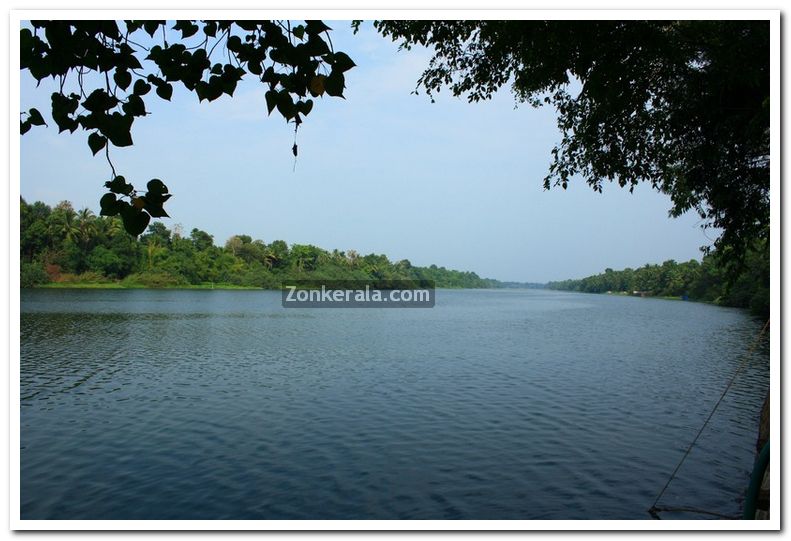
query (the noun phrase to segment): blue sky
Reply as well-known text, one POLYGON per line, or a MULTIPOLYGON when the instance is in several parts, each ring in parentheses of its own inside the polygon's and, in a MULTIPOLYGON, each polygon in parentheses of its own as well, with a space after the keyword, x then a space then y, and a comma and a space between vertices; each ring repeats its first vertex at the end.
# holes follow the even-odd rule
MULTIPOLYGON (((239 86, 234 97, 200 104, 195 96, 178 87, 170 103, 148 95, 146 105, 152 115, 137 120, 133 129, 134 146, 110 151, 117 171, 140 188, 151 178, 162 178, 174 195, 166 207, 172 218, 164 221, 169 228, 179 223, 187 233, 194 227, 210 232, 218 245, 234 234, 248 234, 268 242, 278 239, 364 253, 383 253, 394 260, 405 258, 418 265, 436 264, 499 279, 542 282, 674 259, 700 258, 699 246, 711 244, 715 233, 701 231, 697 214, 668 219, 669 198, 642 185, 632 194, 611 184, 598 195, 580 179, 565 190, 543 191, 542 182, 550 162, 550 150, 559 139, 553 109, 516 105, 507 88, 490 102, 472 104, 442 93, 433 105, 425 95, 410 95, 431 54, 423 50, 400 51, 365 23, 359 35, 353 35, 347 22, 333 21, 334 48, 348 53, 359 66, 347 73, 346 100, 327 98, 318 100, 298 135, 300 155, 295 167, 291 150, 294 129, 277 116, 267 117, 263 86, 252 80, 239 86)), ((22 110, 38 106, 51 127, 35 128, 21 139, 21 195, 28 201, 41 200, 51 205, 68 198, 76 208, 89 207, 98 213, 98 201, 110 172, 102 154, 92 157, 84 132, 58 134, 47 113, 52 84, 39 85, 24 72, 21 81, 22 110)))

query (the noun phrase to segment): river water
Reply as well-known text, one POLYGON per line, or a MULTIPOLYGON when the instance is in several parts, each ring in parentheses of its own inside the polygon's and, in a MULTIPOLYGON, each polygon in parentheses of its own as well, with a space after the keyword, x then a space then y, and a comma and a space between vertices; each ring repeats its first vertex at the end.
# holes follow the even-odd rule
MULTIPOLYGON (((702 508, 727 515, 739 515, 754 455, 759 411, 769 384, 768 349, 745 355, 762 324, 741 311, 696 303, 536 290, 440 290, 431 309, 283 309, 278 291, 23 290, 21 306, 21 518, 26 519, 648 519, 647 511, 742 360, 747 364, 659 504, 702 508)), ((662 518, 710 518, 702 515, 670 513, 662 518)))

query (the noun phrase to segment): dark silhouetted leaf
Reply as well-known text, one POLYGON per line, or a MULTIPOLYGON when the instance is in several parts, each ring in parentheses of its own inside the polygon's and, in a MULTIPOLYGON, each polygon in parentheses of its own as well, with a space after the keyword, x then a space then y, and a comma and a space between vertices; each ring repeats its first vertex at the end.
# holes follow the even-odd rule
POLYGON ((108 193, 103 196, 100 200, 100 206, 101 208, 100 215, 105 216, 115 216, 120 212, 118 202, 116 195, 112 193, 108 193))
POLYGON ((330 30, 332 29, 320 20, 308 20, 305 28, 305 33, 314 35, 326 31, 330 30))
POLYGON ((349 56, 342 52, 338 52, 334 54, 333 69, 343 72, 347 71, 352 68, 356 66, 349 56))
POLYGON ((131 127, 134 117, 116 112, 108 117, 102 131, 114 146, 120 147, 131 146, 133 142, 131 135, 131 127))
POLYGON ((192 36, 198 32, 199 27, 190 21, 186 20, 179 20, 173 27, 173 29, 182 31, 182 40, 192 36))
POLYGON ((151 216, 147 213, 130 206, 126 210, 121 212, 123 224, 125 229, 130 235, 137 236, 143 233, 150 222, 151 216))
POLYGON ((283 117, 289 120, 294 117, 296 112, 293 100, 289 93, 284 90, 277 93, 277 102, 276 107, 283 117))
POLYGON ((95 155, 104 148, 107 142, 107 138, 95 132, 88 135, 88 144, 94 156, 95 155))
POLYGON ((41 114, 37 109, 31 108, 28 113, 29 114, 28 119, 31 125, 38 126, 44 125, 46 124, 41 114))
POLYGON ((168 191, 167 186, 159 179, 154 178, 150 180, 147 184, 147 188, 149 192, 157 193, 162 194, 166 194, 168 191))
POLYGON ((164 83, 157 86, 156 91, 157 95, 166 100, 169 101, 171 97, 173 92, 173 86, 169 83, 164 83))
POLYGON ((148 93, 152 86, 141 79, 135 81, 133 88, 134 95, 142 96, 148 93))
POLYGON ((242 46, 241 37, 233 35, 228 38, 227 43, 227 47, 229 51, 235 52, 239 50, 242 46))
POLYGON ((342 94, 345 87, 345 79, 342 73, 333 70, 328 78, 326 78, 324 86, 327 94, 336 97, 343 97, 342 94))
POLYGON ((207 37, 215 37, 217 29, 217 23, 214 21, 207 21, 204 26, 203 31, 207 37))
POLYGON ((271 90, 266 92, 265 97, 267 105, 268 113, 269 115, 273 112, 277 105, 278 92, 271 90))
POLYGON ((165 217, 169 217, 163 206, 164 201, 149 201, 147 197, 145 200, 146 202, 144 208, 149 213, 151 217, 158 218, 165 217))
POLYGON ((133 186, 125 181, 125 177, 118 175, 111 181, 106 182, 105 185, 111 192, 118 194, 127 195, 131 194, 134 190, 133 186))
POLYGON ((301 113, 306 116, 309 114, 313 107, 313 100, 308 99, 305 102, 301 101, 297 102, 295 106, 297 111, 301 113))
POLYGON ((137 95, 133 94, 129 95, 126 103, 121 106, 124 112, 130 115, 137 116, 143 116, 146 114, 144 101, 137 95))
POLYGON ((152 37, 157 30, 160 25, 165 23, 162 21, 144 21, 143 26, 144 30, 152 37))
POLYGON ((328 44, 317 35, 311 34, 305 44, 304 49, 308 56, 321 56, 331 52, 328 44))
POLYGON ((131 83, 132 79, 132 75, 128 70, 124 69, 116 69, 115 73, 113 77, 115 82, 120 89, 126 90, 131 83))
POLYGON ((321 96, 325 91, 325 86, 326 76, 322 75, 318 75, 312 78, 309 85, 309 89, 312 96, 317 97, 321 96))
POLYGON ((103 89, 95 89, 82 103, 83 107, 90 112, 103 112, 115 107, 118 103, 118 99, 110 95, 103 89))

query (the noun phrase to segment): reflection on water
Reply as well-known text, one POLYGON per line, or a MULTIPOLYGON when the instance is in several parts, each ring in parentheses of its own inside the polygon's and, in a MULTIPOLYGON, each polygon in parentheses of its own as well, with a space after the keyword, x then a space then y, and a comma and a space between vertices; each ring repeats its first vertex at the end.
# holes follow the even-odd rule
MULTIPOLYGON (((21 508, 22 519, 648 519, 646 511, 729 380, 761 325, 741 312, 701 304, 540 291, 439 291, 434 309, 281 309, 278 291, 23 291, 21 323, 21 508)), ((768 385, 768 353, 764 347, 754 354, 661 502, 738 515, 754 454, 758 413, 768 385)))

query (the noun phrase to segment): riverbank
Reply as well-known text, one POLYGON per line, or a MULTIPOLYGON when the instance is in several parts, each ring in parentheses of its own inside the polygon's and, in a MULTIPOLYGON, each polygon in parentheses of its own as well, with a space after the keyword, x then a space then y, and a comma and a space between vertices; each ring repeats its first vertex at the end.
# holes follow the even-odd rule
POLYGON ((236 284, 218 283, 190 284, 155 286, 136 283, 113 282, 51 282, 49 283, 37 285, 35 289, 183 289, 187 290, 198 289, 242 290, 261 290, 261 287, 234 285, 236 284))
POLYGON ((651 295, 649 294, 642 295, 630 293, 625 291, 620 292, 616 291, 598 292, 575 291, 571 291, 560 289, 547 288, 548 290, 555 291, 564 291, 574 293, 579 293, 591 295, 603 295, 629 297, 640 298, 676 301, 690 302, 706 304, 717 306, 728 306, 720 302, 721 299, 709 300, 686 298, 679 296, 651 295))
MULTIPOLYGON (((28 289, 232 289, 278 291, 280 287, 269 287, 247 286, 232 284, 225 282, 205 282, 198 284, 185 284, 161 282, 149 283, 144 283, 125 280, 119 281, 104 281, 100 282, 88 281, 49 282, 42 284, 38 284, 28 289)), ((435 289, 449 289, 453 290, 464 289, 507 289, 505 288, 472 288, 458 287, 436 286, 435 289)))
MULTIPOLYGON (((181 290, 208 290, 212 289, 221 290, 259 290, 280 291, 280 287, 269 288, 222 283, 183 284, 151 285, 122 281, 118 282, 51 282, 43 284, 39 284, 30 289, 111 289, 115 290, 122 289, 146 289, 181 290)), ((485 289, 483 288, 466 288, 444 287, 436 287, 435 289, 457 290, 462 289, 485 289)), ((490 289, 502 289, 500 288, 487 288, 490 289)))
MULTIPOLYGON (((651 294, 638 294, 630 293, 626 291, 609 291, 602 293, 607 295, 622 296, 632 297, 649 298, 667 300, 672 300, 683 301, 681 300, 696 302, 709 302, 707 301, 692 301, 692 299, 686 298, 686 299, 681 296, 649 295, 651 294)), ((581 293, 602 294, 597 292, 583 292, 581 293)))

